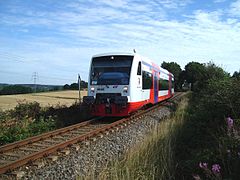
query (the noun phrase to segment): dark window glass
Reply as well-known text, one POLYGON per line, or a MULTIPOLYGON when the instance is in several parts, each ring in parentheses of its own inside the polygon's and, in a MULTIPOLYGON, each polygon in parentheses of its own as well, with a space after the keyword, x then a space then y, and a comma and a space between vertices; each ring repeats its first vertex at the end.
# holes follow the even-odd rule
POLYGON ((142 73, 142 89, 151 89, 152 87, 153 80, 152 79, 152 74, 148 72, 144 71, 142 73))
POLYGON ((141 75, 141 62, 139 62, 138 66, 137 75, 141 75))
POLYGON ((175 83, 176 82, 172 81, 172 88, 175 88, 175 83))
POLYGON ((159 90, 168 90, 169 86, 169 81, 168 80, 160 79, 159 82, 159 90))
POLYGON ((133 56, 129 56, 122 55, 118 56, 107 56, 97 57, 93 58, 92 62, 91 73, 91 84, 102 85, 128 85, 129 83, 130 74, 133 58, 133 56))
POLYGON ((103 73, 99 76, 97 84, 104 85, 125 85, 129 84, 129 75, 127 73, 117 72, 107 72, 103 73))

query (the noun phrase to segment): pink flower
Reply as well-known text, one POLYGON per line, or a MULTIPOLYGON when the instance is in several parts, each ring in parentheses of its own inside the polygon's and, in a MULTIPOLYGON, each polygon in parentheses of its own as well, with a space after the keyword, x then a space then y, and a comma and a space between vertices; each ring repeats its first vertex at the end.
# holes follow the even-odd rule
POLYGON ((234 123, 233 118, 232 120, 229 116, 227 119, 227 123, 228 129, 232 129, 233 127, 233 121, 234 123))
POLYGON ((209 164, 200 162, 199 165, 199 167, 205 169, 203 168, 207 168, 207 165, 209 164))
POLYGON ((221 168, 219 164, 216 164, 212 165, 212 172, 216 174, 220 173, 220 170, 221 168))

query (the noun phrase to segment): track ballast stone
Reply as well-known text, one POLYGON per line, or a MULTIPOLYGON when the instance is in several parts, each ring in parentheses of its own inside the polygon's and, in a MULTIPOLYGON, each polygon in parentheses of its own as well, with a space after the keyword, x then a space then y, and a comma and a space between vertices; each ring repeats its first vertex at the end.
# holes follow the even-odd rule
POLYGON ((71 150, 70 154, 65 156, 59 156, 59 159, 53 162, 45 160, 45 165, 42 167, 24 166, 18 170, 25 171, 25 175, 21 178, 24 179, 75 179, 78 177, 82 177, 87 176, 90 174, 96 174, 106 167, 107 163, 117 158, 120 158, 123 154, 125 152, 136 145, 137 143, 142 142, 149 132, 153 130, 157 123, 164 118, 170 116, 171 112, 170 108, 166 107, 161 107, 159 110, 152 112, 146 116, 127 126, 117 131, 111 132, 107 135, 105 135, 101 138, 99 138, 94 142, 91 141, 89 145, 80 144, 80 148, 77 152, 74 148, 70 148, 71 150))

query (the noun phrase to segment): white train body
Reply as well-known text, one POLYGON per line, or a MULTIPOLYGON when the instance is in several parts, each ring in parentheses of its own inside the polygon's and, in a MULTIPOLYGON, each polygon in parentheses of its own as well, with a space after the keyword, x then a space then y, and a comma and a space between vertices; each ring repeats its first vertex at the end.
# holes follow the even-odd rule
POLYGON ((148 104, 154 104, 171 97, 174 93, 174 78, 172 74, 166 70, 155 64, 150 60, 134 53, 110 53, 106 54, 101 54, 93 56, 89 72, 88 89, 88 96, 84 97, 84 103, 91 104, 92 114, 96 116, 126 116, 135 111, 148 104))

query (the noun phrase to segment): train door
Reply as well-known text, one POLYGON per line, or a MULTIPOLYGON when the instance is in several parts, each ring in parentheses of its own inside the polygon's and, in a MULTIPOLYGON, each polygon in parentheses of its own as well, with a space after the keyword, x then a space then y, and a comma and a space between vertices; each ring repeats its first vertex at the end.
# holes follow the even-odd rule
POLYGON ((172 95, 172 77, 173 76, 169 75, 169 91, 168 89, 169 93, 168 93, 171 97, 172 95))
POLYGON ((157 72, 154 72, 154 103, 157 103, 158 101, 158 83, 157 72))

